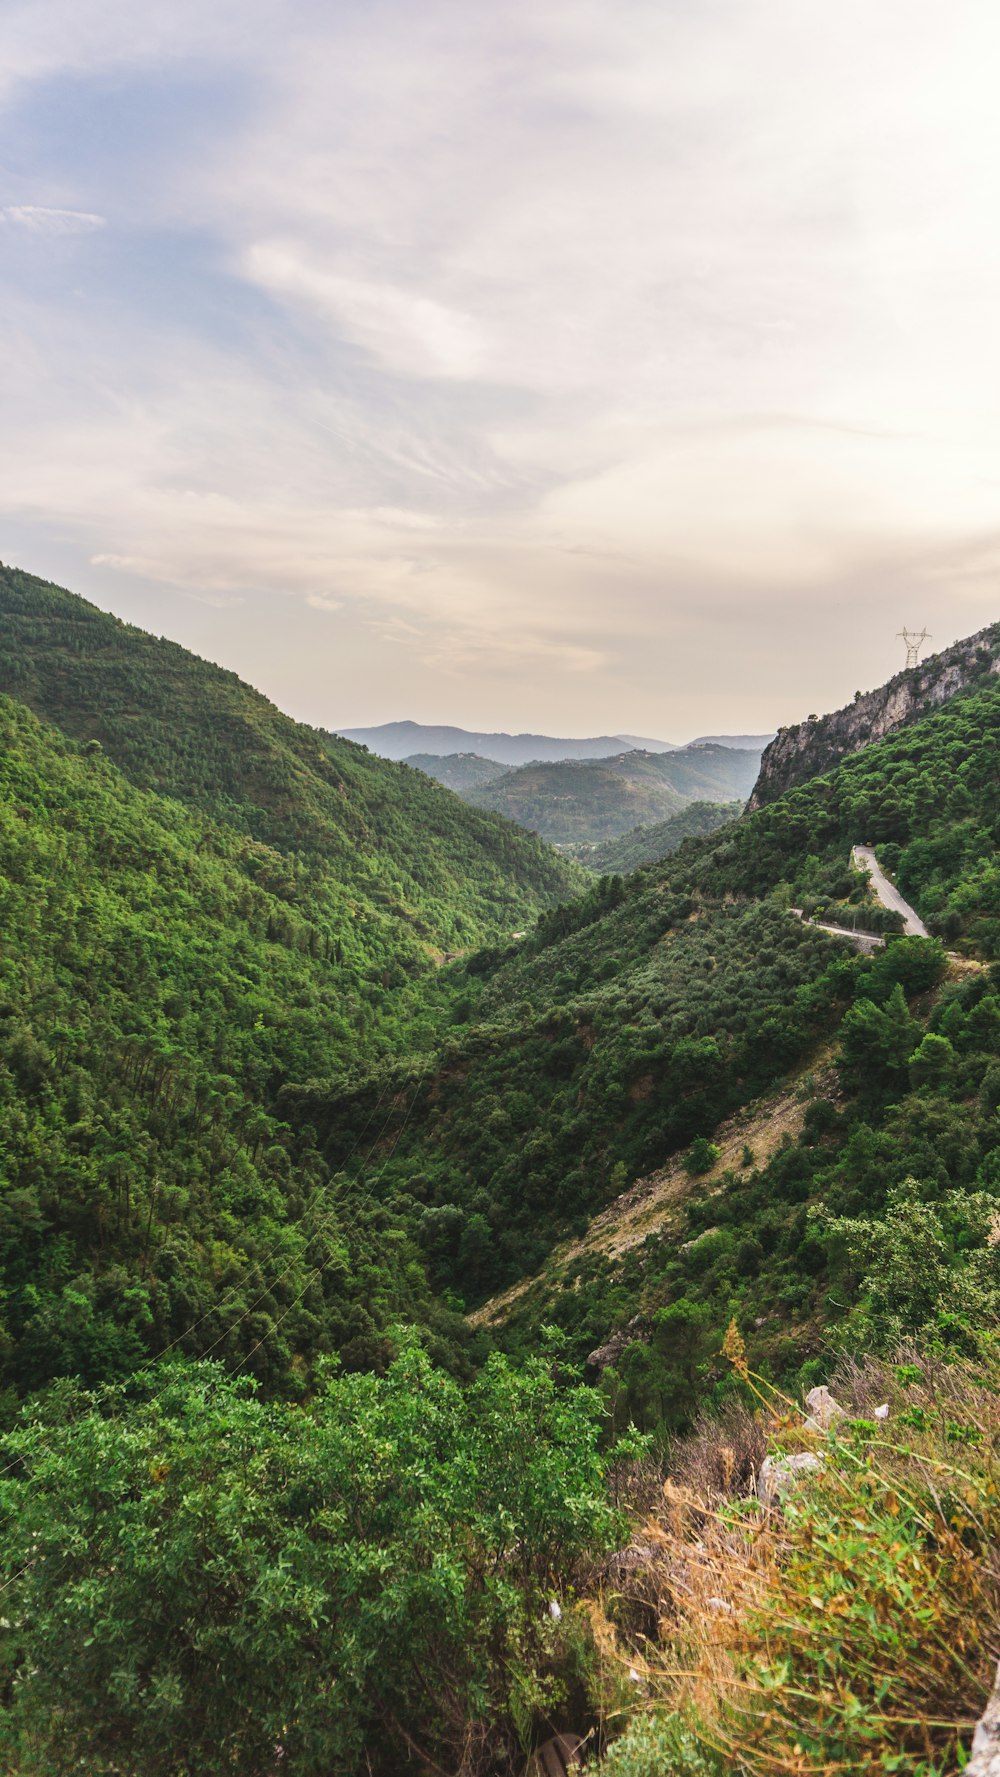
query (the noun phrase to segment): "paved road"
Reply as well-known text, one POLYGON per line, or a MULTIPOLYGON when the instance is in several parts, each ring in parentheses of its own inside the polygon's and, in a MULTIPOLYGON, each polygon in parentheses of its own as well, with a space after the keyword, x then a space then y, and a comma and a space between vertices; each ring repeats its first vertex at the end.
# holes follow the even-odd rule
POLYGON ((869 872, 874 890, 878 898, 886 908, 899 912, 904 917, 906 934, 927 938, 931 935, 912 907, 908 904, 882 871, 871 847, 856 845, 852 852, 852 859, 858 868, 869 872))

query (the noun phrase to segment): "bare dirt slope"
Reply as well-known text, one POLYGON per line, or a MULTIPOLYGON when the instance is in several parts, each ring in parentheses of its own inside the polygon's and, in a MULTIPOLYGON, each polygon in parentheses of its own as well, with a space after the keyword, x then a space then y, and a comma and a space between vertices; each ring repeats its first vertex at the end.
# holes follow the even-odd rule
MULTIPOLYGON (((472 1326, 495 1325, 503 1321, 516 1303, 531 1291, 552 1283, 565 1268, 596 1253, 615 1260, 651 1236, 671 1231, 678 1208, 693 1187, 681 1155, 676 1155, 662 1168, 636 1182, 594 1218, 583 1236, 562 1243, 553 1250, 544 1272, 516 1283, 467 1316, 472 1326)), ((800 1131, 809 1099, 815 1096, 835 1097, 839 1088, 829 1050, 825 1051, 776 1093, 745 1106, 718 1129, 712 1139, 722 1152, 712 1172, 699 1176, 698 1186, 710 1186, 727 1171, 741 1171, 744 1148, 750 1148, 756 1167, 765 1164, 786 1139, 794 1139, 800 1131)))

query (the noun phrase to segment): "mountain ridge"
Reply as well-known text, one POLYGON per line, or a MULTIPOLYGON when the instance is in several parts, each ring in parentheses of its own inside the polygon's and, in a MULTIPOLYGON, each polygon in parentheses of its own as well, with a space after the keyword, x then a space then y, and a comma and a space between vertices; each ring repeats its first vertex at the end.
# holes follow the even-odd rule
POLYGON ((760 772, 748 802, 748 812, 753 812, 777 800, 787 790, 824 773, 850 755, 920 719, 935 708, 1000 669, 1000 622, 987 626, 914 666, 903 670, 869 693, 856 693, 853 703, 819 718, 810 715, 804 722, 781 728, 762 756, 760 772))
POLYGON ((463 798, 475 806, 500 812, 557 845, 605 842, 638 826, 670 819, 693 801, 741 802, 751 790, 758 771, 759 754, 704 744, 655 755, 629 750, 604 759, 537 762, 512 770, 480 788, 463 791, 463 798))
MULTIPOLYGON (((399 721, 368 728, 359 727, 336 730, 341 736, 383 757, 401 760, 417 754, 443 757, 469 752, 510 767, 529 763, 605 757, 626 745, 633 747, 637 738, 608 735, 584 738, 556 737, 541 734, 471 731, 457 726, 424 724, 408 721, 399 721)), ((657 753, 675 751, 675 743, 648 738, 642 744, 646 750, 657 753)))

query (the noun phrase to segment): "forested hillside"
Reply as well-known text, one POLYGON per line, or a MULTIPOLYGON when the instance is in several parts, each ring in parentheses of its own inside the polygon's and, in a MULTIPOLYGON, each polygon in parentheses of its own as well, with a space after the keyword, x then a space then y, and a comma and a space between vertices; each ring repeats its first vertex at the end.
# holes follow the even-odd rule
POLYGON ((384 1104, 353 1128, 343 1156, 319 1157, 312 1132, 275 1117, 275 1097, 289 1079, 371 1070, 384 1056, 427 1052, 448 1009, 442 952, 499 936, 575 885, 572 871, 530 836, 470 810, 421 775, 295 725, 234 677, 27 576, 2 573, 3 673, 49 720, 0 695, 0 1277, 4 1294, 0 1378, 22 1390, 69 1371, 92 1379, 119 1374, 181 1336, 181 1350, 238 1353, 281 1389, 292 1386, 293 1364, 334 1348, 363 1363, 389 1318, 432 1315, 417 1253, 382 1239, 370 1192, 343 1203, 335 1177, 344 1157, 365 1161, 388 1114, 384 1104))
POLYGON ((417 754, 407 757, 404 763, 458 792, 485 785, 506 774, 508 767, 495 761, 483 758, 473 753, 457 753, 444 756, 417 754))
POLYGON ((716 746, 700 746, 659 754, 632 751, 601 760, 529 764, 483 787, 463 792, 465 799, 476 807, 493 809, 539 833, 554 844, 595 843, 620 835, 641 824, 665 820, 696 800, 726 802, 747 797, 756 777, 760 754, 716 746))
POLYGON ((576 847, 572 854, 590 869, 603 874, 627 873, 647 864, 656 862, 672 853, 687 839, 706 835, 738 818, 744 809, 741 802, 715 802, 697 801, 688 804, 677 814, 662 822, 643 825, 598 845, 576 847))
POLYGON ((528 836, 469 810, 424 777, 290 722, 236 679, 26 577, 5 573, 0 736, 0 1580, 0 1756, 26 1777, 258 1777, 275 1770, 391 1777, 410 1765, 459 1777, 511 1777, 556 1729, 586 1733, 591 1766, 615 1777, 816 1777, 838 1768, 953 1777, 985 1698, 1000 1619, 995 1591, 1000 1054, 1000 684, 993 676, 806 785, 628 875, 582 878, 528 836), (837 1365, 852 1416, 811 1469, 815 1487, 776 1513, 754 1491, 768 1439, 802 1440, 795 1397, 837 1365), (867 840, 936 933, 863 955, 810 920, 892 927, 848 859, 867 840), (639 1205, 649 1209, 638 1240, 610 1238, 639 1205), (488 1317, 462 1313, 510 1284, 488 1317))
POLYGON ((426 1292, 404 1248, 381 1242, 379 1212, 360 1195, 345 1203, 334 1176, 348 1154, 364 1159, 382 1124, 384 1105, 353 1129, 342 1155, 319 1156, 313 1134, 274 1115, 274 1096, 283 1081, 328 1069, 333 1059, 348 1072, 381 1054, 433 1041, 442 977, 423 978, 415 949, 401 954, 397 922, 371 906, 363 911, 316 859, 290 858, 128 783, 102 752, 82 752, 10 699, 0 698, 0 1267, 4 1305, 0 1375, 20 1389, 74 1371, 91 1380, 122 1374, 181 1335, 181 1348, 247 1358, 252 1370, 288 1387, 294 1358, 337 1346, 361 1358, 388 1317, 426 1313, 426 1292))
POLYGON ((280 851, 320 860, 339 884, 398 921, 402 944, 416 938, 447 949, 465 946, 525 918, 575 889, 571 867, 503 821, 474 813, 422 775, 372 756, 356 745, 292 721, 234 674, 116 619, 69 593, 11 568, 0 568, 0 688, 78 741, 97 742, 135 785, 173 797, 280 851))
MULTIPOLYGON (((906 945, 893 947, 876 966, 786 912, 792 902, 837 922, 883 924, 848 860, 853 842, 871 839, 935 931, 982 959, 997 954, 996 846, 1000 833, 1000 787, 995 764, 1000 685, 991 681, 806 787, 629 878, 606 878, 579 902, 546 916, 525 943, 475 957, 466 968, 468 1032, 457 1029, 433 1079, 424 1085, 386 1169, 386 1187, 428 1256, 434 1281, 470 1303, 540 1263, 559 1230, 578 1229, 619 1190, 690 1142, 710 1138, 722 1118, 828 1045, 875 967, 881 1001, 899 981, 909 991, 930 985, 906 945)), ((309 1120, 334 1147, 381 1083, 359 1084, 356 1109, 342 1082, 291 1096, 286 1112, 309 1120)), ((920 1037, 896 996, 900 1041, 910 1055, 920 1037)))

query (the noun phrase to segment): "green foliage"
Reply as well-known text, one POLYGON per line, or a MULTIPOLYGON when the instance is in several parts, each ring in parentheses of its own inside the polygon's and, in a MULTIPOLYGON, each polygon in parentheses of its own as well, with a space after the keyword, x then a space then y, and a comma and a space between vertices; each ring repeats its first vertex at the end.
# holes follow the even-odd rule
POLYGON ((1000 786, 994 766, 1000 711, 1000 684, 993 675, 912 725, 844 761, 837 770, 794 789, 699 847, 698 857, 687 856, 688 879, 743 893, 765 894, 781 883, 791 884, 793 898, 849 895, 845 866, 853 843, 873 843, 930 929, 952 943, 959 939, 986 957, 1000 955, 1000 786))
POLYGON ((177 1366, 93 1396, 65 1384, 4 1440, 0 1498, 0 1571, 4 1576, 6 1705, 0 1727, 9 1767, 25 1773, 83 1768, 135 1777, 288 1770, 396 1773, 409 1752, 438 1769, 503 1770, 539 1713, 559 1705, 562 1641, 547 1604, 564 1593, 580 1558, 602 1553, 624 1529, 607 1500, 597 1404, 591 1390, 558 1388, 542 1359, 515 1370, 496 1357, 465 1392, 411 1344, 381 1377, 332 1375, 304 1411, 266 1406, 215 1366, 177 1366))
POLYGON ((647 864, 655 863, 678 850, 686 839, 711 834, 740 816, 744 804, 740 802, 699 801, 690 803, 679 812, 666 820, 652 825, 640 825, 631 831, 597 845, 579 845, 572 849, 579 861, 598 873, 629 872, 647 864))
POLYGON ((620 1739, 614 1743, 598 1767, 601 1777, 718 1777, 723 1768, 712 1752, 676 1714, 637 1713, 620 1739))
POLYGON ((365 1157, 381 1131, 377 1114, 325 1160, 307 1128, 292 1129, 274 1111, 275 1088, 288 1074, 309 1076, 339 1054, 343 1065, 433 1038, 443 980, 406 974, 389 997, 380 978, 394 956, 381 916, 354 917, 325 869, 283 856, 162 798, 135 790, 103 756, 85 757, 20 706, 0 697, 0 1192, 0 1277, 3 1293, 0 1377, 22 1389, 69 1372, 94 1380, 127 1373, 145 1354, 181 1337, 183 1349, 247 1356, 259 1374, 288 1382, 294 1357, 336 1347, 371 1352, 385 1323, 405 1311, 424 1317, 427 1296, 414 1249, 382 1239, 386 1218, 370 1200, 345 1201, 336 1173, 352 1146, 365 1157))
POLYGON ((699 1176, 712 1170, 721 1156, 721 1149, 703 1136, 699 1136, 692 1144, 685 1158, 686 1169, 692 1177, 699 1176))
MULTIPOLYGON (((120 622, 73 595, 14 569, 0 568, 0 692, 6 692, 78 741, 95 741, 135 785, 182 802, 321 875, 334 888, 346 917, 379 924, 401 957, 428 965, 427 945, 457 950, 521 923, 577 886, 573 869, 544 846, 495 817, 476 813, 421 774, 369 754, 365 748, 294 722, 237 677, 173 644, 120 622)), ((295 867, 273 863, 275 873, 295 877, 295 867)))
MULTIPOLYGON (((616 1162, 634 1179, 697 1139, 808 1052, 845 989, 853 965, 825 937, 765 905, 713 907, 654 889, 642 878, 605 880, 571 906, 544 917, 535 934, 479 978, 475 1020, 452 1035, 434 1070, 414 1094, 402 1072, 383 1177, 384 1200, 402 1218, 425 1254, 435 1287, 452 1290, 468 1305, 543 1262, 555 1236, 606 1205, 616 1162)), ((339 1078, 286 1091, 279 1105, 289 1123, 314 1127, 324 1154, 342 1153, 349 1131, 370 1114, 385 1081, 378 1075, 359 1085, 339 1078)))
MULTIPOLYGON (((687 812, 686 804, 742 804, 756 780, 760 754, 713 745, 688 748, 659 755, 630 750, 613 758, 538 762, 519 767, 483 786, 462 791, 465 800, 479 808, 498 811, 556 844, 575 846, 605 842, 635 845, 634 829, 644 822, 667 823, 687 812)), ((711 830, 703 818, 685 828, 686 832, 711 830)), ((630 864, 615 862, 598 868, 625 869, 630 864)), ((669 842, 654 857, 673 849, 669 842)))

